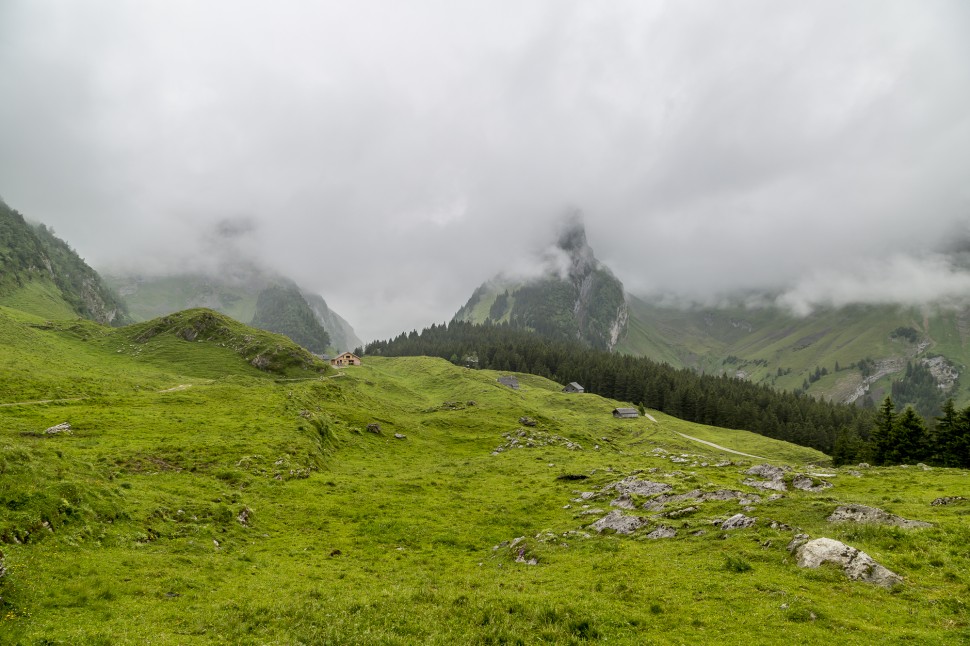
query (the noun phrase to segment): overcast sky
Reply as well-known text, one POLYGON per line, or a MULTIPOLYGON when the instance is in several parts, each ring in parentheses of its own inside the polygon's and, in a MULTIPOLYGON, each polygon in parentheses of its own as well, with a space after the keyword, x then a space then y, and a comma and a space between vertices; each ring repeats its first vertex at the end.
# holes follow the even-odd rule
POLYGON ((934 252, 970 232, 970 7, 965 0, 621 2, 513 1, 314 2, 2 0, 0 12, 0 197, 29 218, 49 224, 96 268, 134 267, 148 273, 203 266, 222 253, 252 256, 318 292, 368 340, 450 318, 479 283, 505 268, 522 266, 555 238, 555 223, 570 208, 582 209, 591 246, 633 293, 672 292, 703 300, 734 289, 781 289, 783 302, 802 312, 819 303, 947 298, 970 293, 970 277, 934 252))

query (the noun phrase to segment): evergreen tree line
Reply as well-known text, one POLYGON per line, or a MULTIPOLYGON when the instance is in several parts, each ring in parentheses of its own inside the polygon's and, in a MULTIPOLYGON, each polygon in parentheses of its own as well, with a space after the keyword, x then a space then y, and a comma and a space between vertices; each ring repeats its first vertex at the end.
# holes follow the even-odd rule
POLYGON ((658 410, 686 420, 729 428, 746 430, 831 453, 839 437, 853 437, 863 446, 868 442, 873 423, 873 413, 856 407, 819 401, 800 392, 783 392, 728 376, 701 375, 688 369, 679 369, 644 358, 620 355, 593 349, 573 340, 551 340, 513 325, 480 325, 453 320, 450 324, 433 325, 420 333, 413 331, 387 341, 376 341, 366 345, 365 354, 391 356, 437 356, 465 366, 537 374, 561 383, 578 382, 589 392, 658 410))
POLYGON ((891 465, 925 463, 936 466, 970 468, 970 407, 958 411, 951 398, 944 404, 940 416, 933 419, 934 424, 927 424, 913 406, 907 405, 902 412, 898 412, 891 396, 887 396, 877 412, 870 437, 866 441, 853 433, 851 429, 844 429, 837 439, 832 454, 835 465, 867 461, 877 465, 891 465))

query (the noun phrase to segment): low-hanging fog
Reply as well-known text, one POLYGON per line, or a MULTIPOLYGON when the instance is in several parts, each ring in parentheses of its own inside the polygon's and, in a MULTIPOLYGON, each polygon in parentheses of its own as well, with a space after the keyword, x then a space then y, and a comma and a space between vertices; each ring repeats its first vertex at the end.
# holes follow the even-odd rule
POLYGON ((770 290, 797 313, 828 303, 950 301, 970 296, 970 274, 941 253, 970 235, 970 4, 957 1, 570 2, 561 0, 506 2, 304 2, 196 1, 132 2, 9 0, 0 5, 0 197, 29 218, 47 223, 98 269, 150 273, 217 269, 223 263, 246 258, 272 267, 322 295, 368 340, 449 318, 477 285, 499 271, 526 271, 555 237, 557 221, 573 209, 582 209, 591 246, 634 294, 666 293, 703 301, 737 290, 770 290))

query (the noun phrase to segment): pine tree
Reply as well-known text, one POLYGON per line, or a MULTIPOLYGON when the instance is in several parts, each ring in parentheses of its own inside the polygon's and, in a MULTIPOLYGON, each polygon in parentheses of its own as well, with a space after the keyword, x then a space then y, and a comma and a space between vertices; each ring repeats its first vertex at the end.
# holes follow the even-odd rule
POLYGON ((895 405, 890 396, 887 396, 880 407, 871 437, 873 457, 873 462, 877 465, 885 464, 890 452, 896 416, 895 405))
POLYGON ((917 462, 926 459, 927 451, 927 430, 923 420, 912 406, 907 406, 897 418, 893 427, 892 437, 893 441, 889 453, 889 464, 899 464, 917 462))

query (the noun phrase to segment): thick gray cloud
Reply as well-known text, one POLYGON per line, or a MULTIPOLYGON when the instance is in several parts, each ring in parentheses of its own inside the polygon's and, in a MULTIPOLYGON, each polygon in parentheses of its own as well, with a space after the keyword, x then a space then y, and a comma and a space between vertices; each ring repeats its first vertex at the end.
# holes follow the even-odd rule
POLYGON ((941 283, 946 299, 966 288, 965 274, 931 253, 967 232, 970 197, 970 10, 965 2, 783 2, 415 2, 51 2, 26 0, 0 3, 0 195, 27 216, 48 223, 96 266, 162 270, 209 265, 222 249, 256 257, 324 295, 367 339, 449 318, 476 285, 496 272, 524 267, 554 239, 557 219, 571 207, 584 210, 590 243, 633 292, 665 291, 700 299, 740 288, 785 291, 793 308, 860 298, 923 300, 941 283), (897 287, 874 279, 886 275, 913 277, 897 287))

